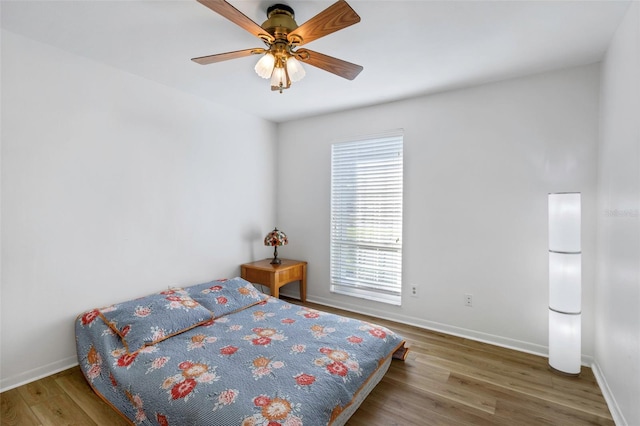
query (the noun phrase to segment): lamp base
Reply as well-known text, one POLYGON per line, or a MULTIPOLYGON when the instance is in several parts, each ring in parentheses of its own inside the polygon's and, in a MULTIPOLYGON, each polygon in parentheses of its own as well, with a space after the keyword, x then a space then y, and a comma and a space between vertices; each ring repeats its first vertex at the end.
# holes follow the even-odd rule
POLYGON ((274 257, 270 264, 275 265, 279 265, 281 264, 281 260, 278 257, 277 246, 278 245, 274 246, 274 257))
POLYGON ((576 377, 576 378, 580 376, 580 372, 576 373, 568 373, 557 369, 553 367, 549 364, 548 366, 550 371, 554 373, 562 376, 571 377, 576 377))

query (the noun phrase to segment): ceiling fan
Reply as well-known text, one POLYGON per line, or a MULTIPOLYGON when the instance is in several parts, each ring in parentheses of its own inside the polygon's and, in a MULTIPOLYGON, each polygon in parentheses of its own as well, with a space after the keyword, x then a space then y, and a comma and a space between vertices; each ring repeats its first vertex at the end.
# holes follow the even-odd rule
POLYGON ((270 78, 272 91, 280 91, 290 88, 292 82, 298 81, 304 77, 305 72, 300 62, 311 65, 352 81, 363 70, 362 66, 306 49, 298 49, 303 45, 359 22, 361 17, 343 0, 338 1, 300 26, 295 22, 293 8, 283 4, 275 4, 267 9, 267 20, 260 26, 225 0, 197 0, 197 1, 261 39, 268 47, 242 50, 193 58, 192 61, 204 65, 252 55, 263 55, 254 68, 259 76, 266 79, 270 78))

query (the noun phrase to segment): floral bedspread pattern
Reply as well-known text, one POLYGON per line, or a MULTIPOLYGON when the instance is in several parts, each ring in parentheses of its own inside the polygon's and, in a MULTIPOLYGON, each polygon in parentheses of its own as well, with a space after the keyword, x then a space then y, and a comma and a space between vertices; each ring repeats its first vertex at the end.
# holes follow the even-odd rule
MULTIPOLYGON (((190 297, 207 307, 207 302, 199 299, 203 295, 215 304, 229 305, 230 300, 239 306, 230 306, 218 316, 213 309, 214 319, 186 330, 169 338, 143 347, 135 352, 128 352, 119 334, 103 320, 100 309, 94 309, 78 316, 75 326, 78 359, 83 373, 94 390, 134 424, 156 425, 275 426, 328 425, 350 404, 362 386, 395 351, 403 348, 404 342, 402 338, 384 327, 291 304, 259 294, 244 280, 236 278, 175 290, 181 298, 190 297)), ((137 324, 152 329, 155 324, 137 324)))

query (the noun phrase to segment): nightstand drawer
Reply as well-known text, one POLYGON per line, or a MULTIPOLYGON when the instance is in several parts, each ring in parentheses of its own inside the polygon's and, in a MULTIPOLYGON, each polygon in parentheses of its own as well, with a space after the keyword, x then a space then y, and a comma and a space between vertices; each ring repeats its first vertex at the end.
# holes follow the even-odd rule
POLYGON ((303 277, 303 272, 305 265, 299 264, 285 270, 276 271, 277 281, 283 282, 284 281, 288 282, 292 281, 301 280, 303 277))

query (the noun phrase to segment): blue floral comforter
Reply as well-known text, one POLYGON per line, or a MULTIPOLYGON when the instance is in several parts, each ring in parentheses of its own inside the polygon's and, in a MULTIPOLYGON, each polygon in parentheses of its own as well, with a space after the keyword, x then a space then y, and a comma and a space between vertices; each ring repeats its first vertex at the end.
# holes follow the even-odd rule
POLYGON ((115 305, 86 312, 78 316, 75 324, 78 360, 84 374, 94 391, 133 423, 159 425, 272 426, 329 425, 350 405, 371 376, 396 352, 402 360, 405 352, 403 339, 384 327, 287 303, 261 294, 250 283, 238 278, 171 290, 115 305))

